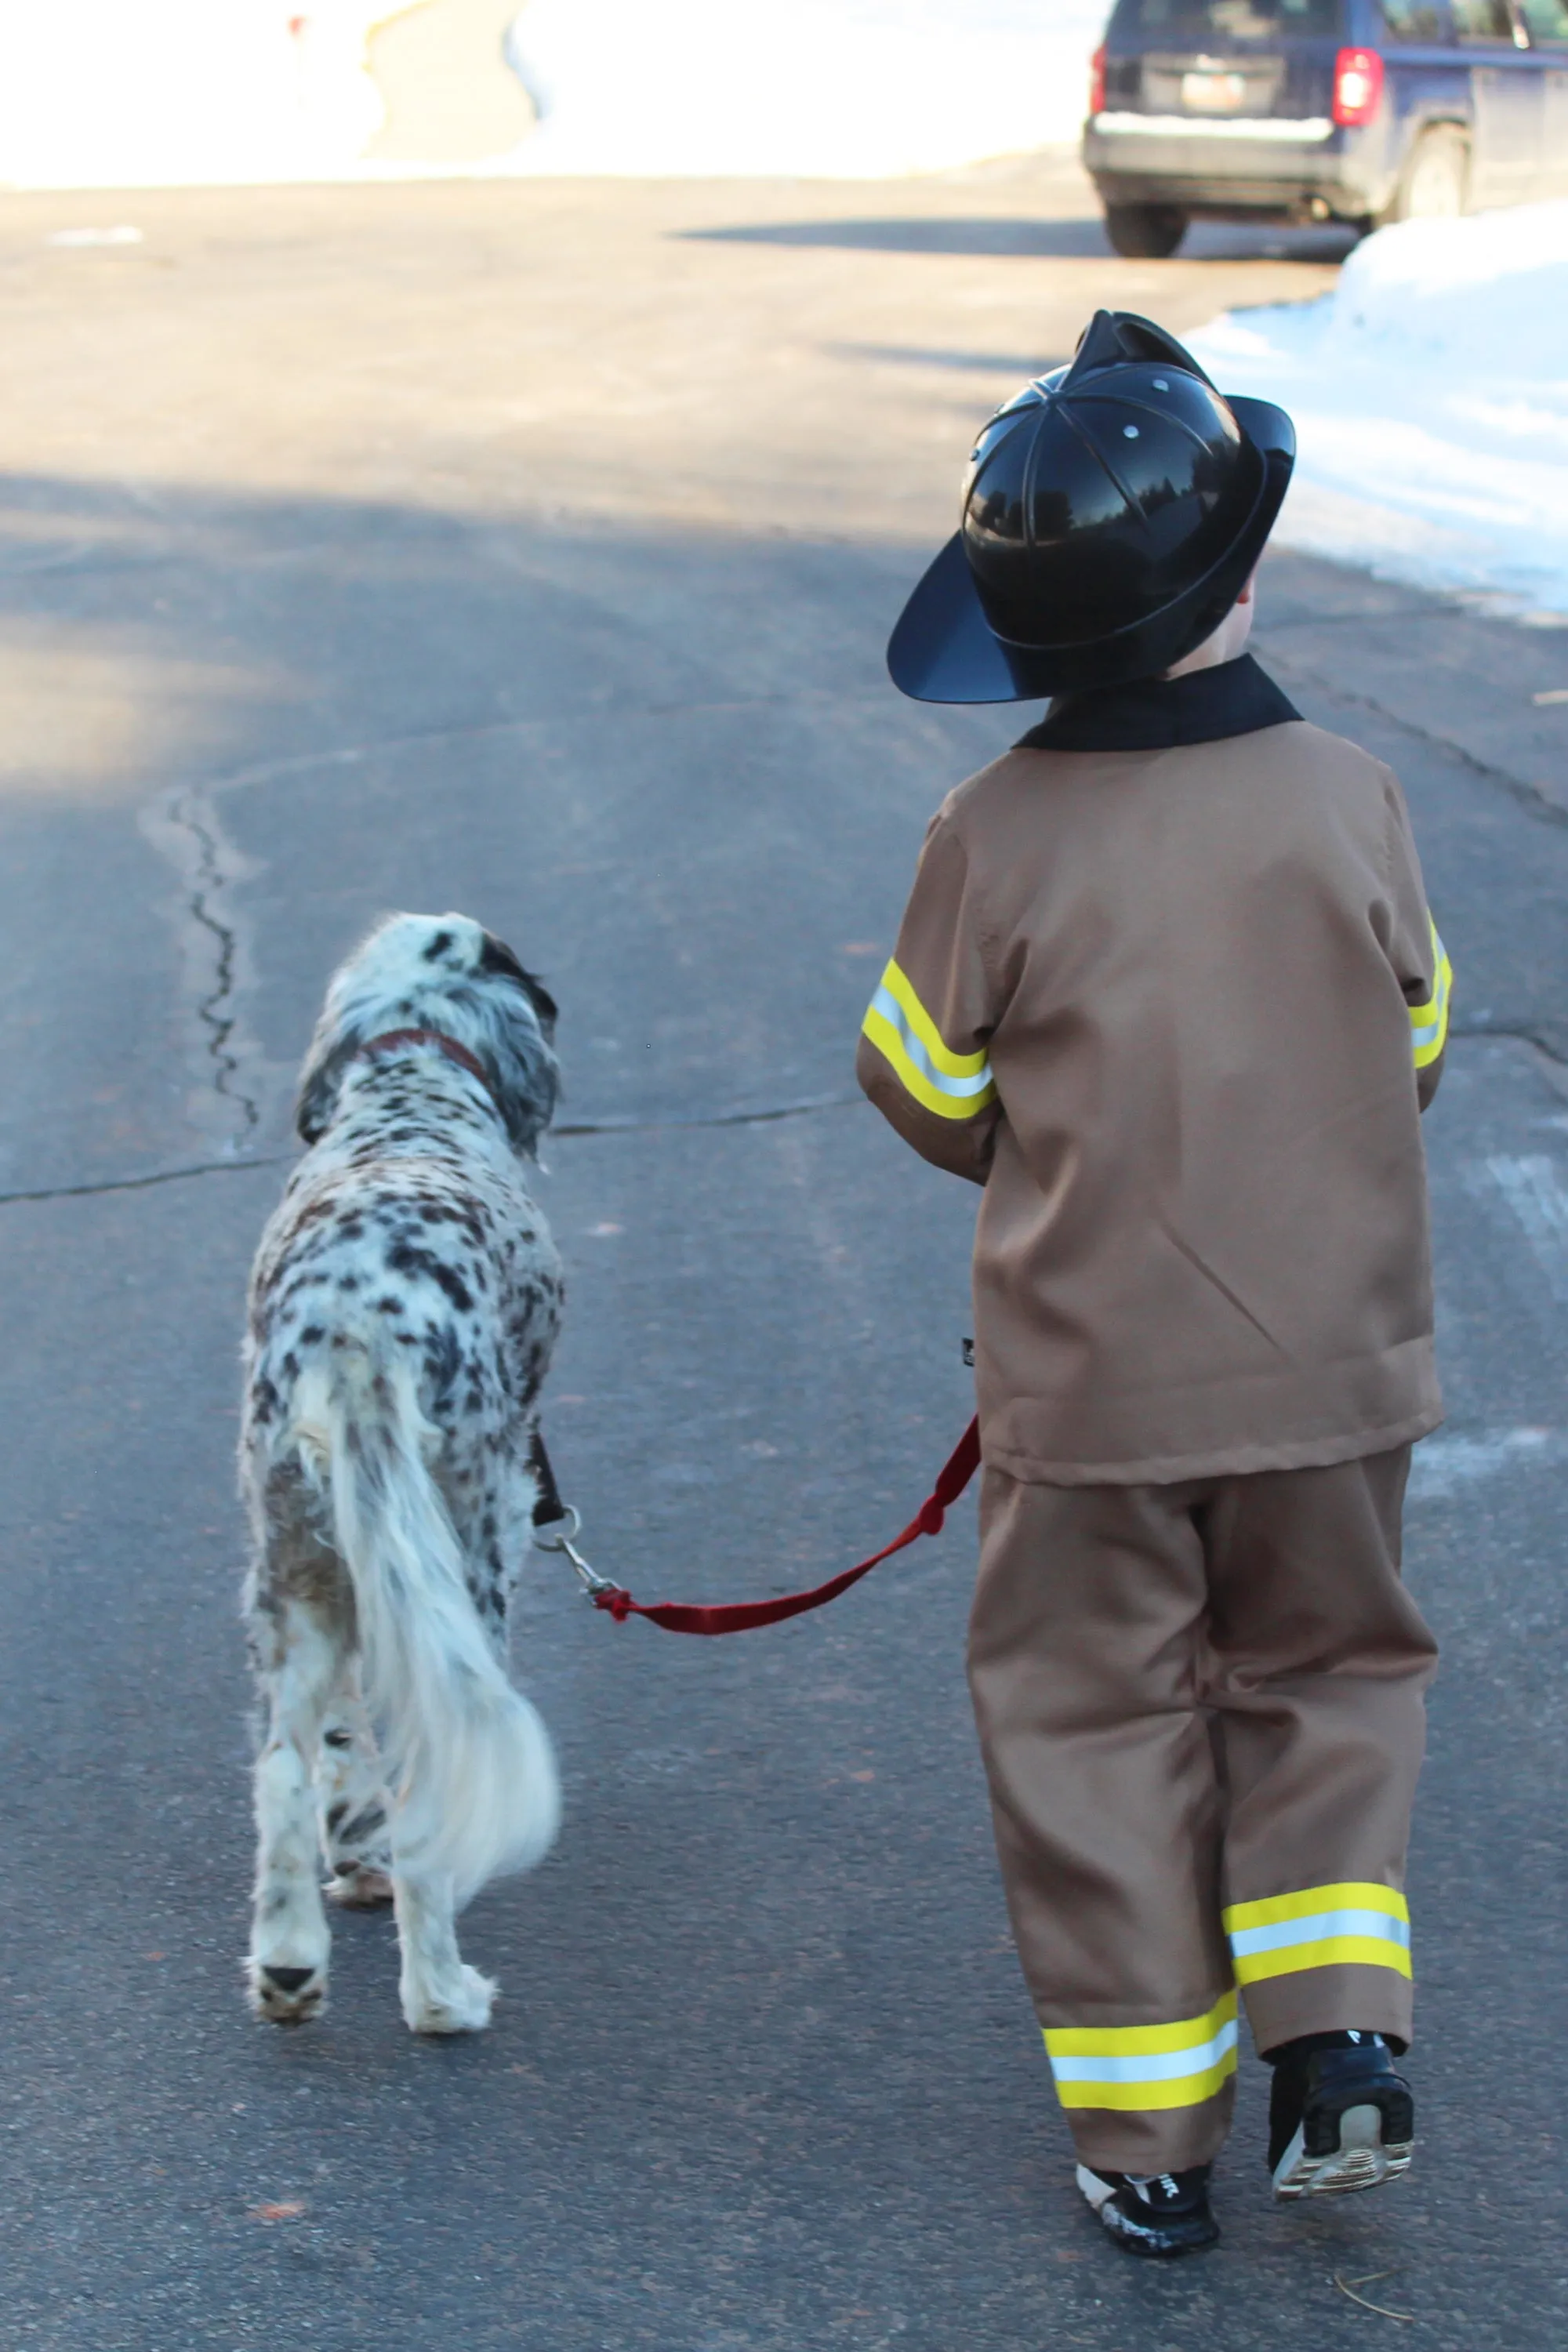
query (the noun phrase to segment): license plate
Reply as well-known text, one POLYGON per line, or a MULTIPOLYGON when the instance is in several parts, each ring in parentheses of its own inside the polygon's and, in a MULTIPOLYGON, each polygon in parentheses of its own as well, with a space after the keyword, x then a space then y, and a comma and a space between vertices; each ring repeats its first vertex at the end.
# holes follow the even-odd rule
POLYGON ((1240 111, 1246 102, 1247 88, 1245 78, 1239 73, 1216 73, 1203 71, 1188 71, 1182 76, 1181 100, 1184 109, 1193 112, 1215 114, 1235 113, 1240 111))

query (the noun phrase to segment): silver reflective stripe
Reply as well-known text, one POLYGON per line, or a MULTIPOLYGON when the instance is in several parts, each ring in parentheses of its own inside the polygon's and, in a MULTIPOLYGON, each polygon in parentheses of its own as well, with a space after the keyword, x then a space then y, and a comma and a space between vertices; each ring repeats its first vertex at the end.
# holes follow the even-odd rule
POLYGON ((1237 2023, 1233 2020, 1221 2028, 1212 2040, 1173 2052, 1118 2056, 1050 2056, 1053 2073, 1058 2082, 1146 2083, 1181 2079, 1207 2071, 1237 2043, 1237 2023))
POLYGON ((1205 137, 1273 142, 1316 142, 1329 139, 1334 127, 1330 118, 1305 119, 1167 116, 1110 112, 1090 118, 1089 129, 1111 136, 1140 135, 1157 138, 1205 137))
POLYGON ((994 1083, 988 1060, 973 1076, 954 1076, 938 1067, 911 1025, 904 1008, 885 984, 881 984, 872 999, 871 1010, 880 1015, 897 1033, 907 1057, 931 1087, 950 1097, 965 1100, 986 1092, 994 1083))
POLYGON ((1257 1953, 1347 1937, 1383 1938, 1408 1949, 1412 1936, 1408 1923, 1383 1911, 1344 1909, 1314 1914, 1273 1925, 1232 1931, 1229 1938, 1234 1955, 1238 1958, 1257 1953))

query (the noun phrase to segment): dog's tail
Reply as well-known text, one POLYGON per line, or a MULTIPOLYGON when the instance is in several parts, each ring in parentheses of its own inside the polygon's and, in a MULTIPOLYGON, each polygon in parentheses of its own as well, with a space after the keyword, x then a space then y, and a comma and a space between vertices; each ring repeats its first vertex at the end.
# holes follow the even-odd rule
POLYGON ((306 1369, 298 1385, 290 1437, 305 1474, 328 1503, 334 1543, 353 1587, 363 1683, 393 1803, 392 1829, 395 1864, 411 1875, 447 1875, 459 1906, 494 1875, 531 1868, 550 1850, 560 1821, 559 1786, 550 1738, 536 1710, 510 1683, 488 1640, 467 1584, 459 1539, 428 1464, 438 1435, 421 1412, 413 1369, 405 1360, 377 1362, 365 1344, 337 1350, 331 1369, 306 1369))

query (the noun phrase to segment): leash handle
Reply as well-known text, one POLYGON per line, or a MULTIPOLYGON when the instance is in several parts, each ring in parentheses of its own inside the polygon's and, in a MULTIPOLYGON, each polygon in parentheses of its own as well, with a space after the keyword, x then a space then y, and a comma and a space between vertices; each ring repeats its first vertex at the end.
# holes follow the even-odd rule
MULTIPOLYGON (((672 1633, 713 1636, 760 1629, 826 1605, 883 1562, 924 1536, 941 1531, 946 1512, 966 1489, 981 1460, 978 1418, 971 1422, 913 1520, 885 1548, 816 1588, 760 1601, 724 1604, 638 1603, 626 1590, 596 1577, 587 1587, 592 1602, 620 1623, 634 1614, 672 1633)), ((571 1544, 552 1542, 545 1547, 572 1550, 571 1544)), ((581 1573, 586 1567, 573 1556, 581 1573)), ((584 1582, 595 1574, 586 1570, 584 1582)))

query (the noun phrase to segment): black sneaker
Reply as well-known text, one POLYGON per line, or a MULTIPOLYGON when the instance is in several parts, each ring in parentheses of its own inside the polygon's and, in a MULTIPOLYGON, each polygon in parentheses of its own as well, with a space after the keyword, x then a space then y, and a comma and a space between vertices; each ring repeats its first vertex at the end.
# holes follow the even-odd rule
POLYGON ((1207 2164, 1179 2172, 1147 2177, 1093 2170, 1080 2164, 1077 2169, 1077 2185, 1106 2230, 1130 2252, 1155 2258, 1171 2258, 1215 2245, 1220 2235, 1207 2200, 1212 2167, 1207 2164))
POLYGON ((1395 2070, 1388 2045, 1379 2033, 1347 2032, 1306 2036, 1266 2053, 1274 2068, 1270 2111, 1269 2162, 1276 2197, 1282 2200, 1372 2189, 1408 2168, 1414 2141, 1414 2106, 1410 2085, 1395 2070))

